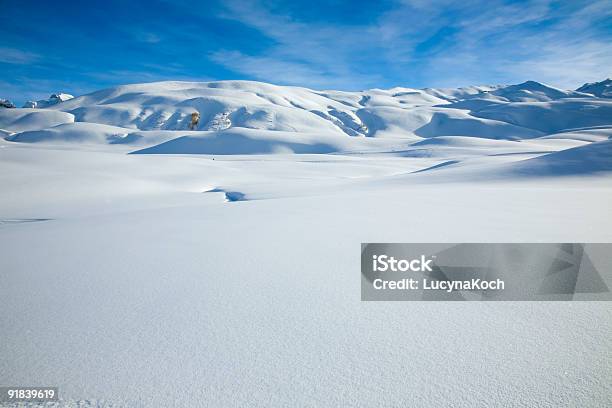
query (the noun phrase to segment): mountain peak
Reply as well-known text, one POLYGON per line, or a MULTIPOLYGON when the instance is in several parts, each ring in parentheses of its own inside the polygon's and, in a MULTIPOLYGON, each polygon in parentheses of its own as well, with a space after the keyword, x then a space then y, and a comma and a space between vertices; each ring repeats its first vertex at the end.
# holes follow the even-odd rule
POLYGON ((60 92, 58 93, 51 94, 49 98, 47 99, 35 101, 27 101, 23 106, 23 108, 43 108, 57 104, 74 98, 74 96, 70 94, 60 92))
POLYGON ((607 98, 612 98, 612 79, 608 78, 602 81, 590 83, 586 83, 577 89, 575 91, 591 94, 598 97, 607 98))

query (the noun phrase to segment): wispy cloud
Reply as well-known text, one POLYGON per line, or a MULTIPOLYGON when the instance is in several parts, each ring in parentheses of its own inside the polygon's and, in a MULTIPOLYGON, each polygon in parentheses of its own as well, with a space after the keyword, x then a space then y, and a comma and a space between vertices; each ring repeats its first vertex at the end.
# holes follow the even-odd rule
POLYGON ((610 76, 612 36, 608 25, 612 11, 612 1, 607 0, 560 3, 547 0, 535 0, 517 3, 498 0, 485 1, 469 0, 463 2, 410 0, 401 2, 380 15, 375 21, 362 25, 299 21, 288 14, 274 13, 261 2, 230 1, 220 17, 238 21, 258 30, 275 42, 263 55, 250 55, 237 50, 226 49, 210 54, 212 60, 242 74, 273 82, 279 81, 317 87, 326 86, 353 88, 397 84, 408 86, 417 85, 452 86, 472 83, 511 82, 527 79, 534 79, 565 87, 574 87, 587 80, 596 80, 610 76))
POLYGON ((4 63, 20 65, 23 64, 29 64, 37 61, 41 59, 41 56, 35 53, 29 52, 14 48, 0 46, 0 62, 4 63))
POLYGON ((90 90, 86 82, 76 81, 61 81, 50 79, 31 79, 24 77, 18 77, 15 82, 11 82, 0 80, 0 90, 2 90, 0 97, 12 100, 16 105, 21 106, 26 100, 33 100, 46 99, 53 93, 63 92, 75 95, 80 95, 90 90))
POLYGON ((347 67, 329 66, 322 64, 312 64, 306 61, 281 58, 276 55, 266 56, 253 56, 245 55, 238 51, 228 51, 222 50, 211 54, 210 58, 220 64, 254 78, 279 84, 306 86, 320 89, 337 87, 342 88, 354 88, 362 84, 375 84, 382 78, 377 75, 362 75, 348 71, 347 67), (346 71, 343 75, 337 74, 341 68, 346 71))
POLYGON ((100 81, 116 82, 119 78, 122 84, 131 83, 154 82, 166 80, 170 79, 180 81, 207 81, 213 79, 205 76, 193 76, 182 74, 183 70, 179 68, 173 67, 171 63, 167 66, 159 66, 155 64, 143 64, 144 69, 136 70, 132 69, 118 70, 112 70, 104 72, 93 72, 87 75, 87 77, 100 81))
POLYGON ((186 0, 136 0, 132 2, 106 2, 95 7, 60 11, 51 3, 27 11, 10 1, 0 15, 5 32, 0 41, 0 63, 3 67, 0 97, 11 97, 19 101, 29 95, 47 94, 59 90, 75 93, 90 91, 123 83, 168 80, 252 79, 287 85, 352 90, 379 87, 457 86, 481 83, 515 83, 531 79, 571 89, 612 75, 612 0, 462 0, 390 0, 352 3, 348 0, 321 2, 309 0, 211 0, 204 9, 186 0))
POLYGON ((319 86, 325 86, 325 72, 317 71, 316 67, 311 67, 309 64, 286 61, 273 57, 245 55, 238 51, 230 51, 223 50, 212 53, 210 57, 213 61, 258 79, 274 77, 279 83, 308 84, 316 84, 319 86))
POLYGON ((511 67, 502 68, 509 74, 516 72, 524 73, 525 78, 542 78, 546 82, 572 88, 585 82, 595 82, 612 76, 612 47, 611 43, 594 40, 588 41, 571 41, 562 45, 554 44, 544 45, 540 50, 539 58, 534 57, 513 63, 511 67))
POLYGON ((547 1, 538 1, 526 4, 501 4, 479 13, 467 13, 460 23, 461 28, 452 47, 428 58, 427 63, 430 80, 441 77, 442 81, 454 78, 473 82, 479 78, 493 79, 497 82, 514 82, 532 79, 571 89, 587 81, 598 81, 610 75, 612 63, 612 46, 610 32, 601 31, 601 23, 612 16, 612 1, 585 3, 585 8, 576 2, 562 7, 547 1))
POLYGON ((159 43, 162 39, 160 35, 156 33, 152 32, 140 31, 136 31, 132 33, 135 39, 138 41, 149 44, 155 44, 159 43))
POLYGON ((287 15, 273 13, 257 2, 230 1, 226 4, 227 10, 218 16, 237 21, 256 29, 272 40, 275 44, 262 55, 247 55, 237 50, 224 50, 210 54, 212 59, 235 71, 250 75, 262 80, 287 82, 297 85, 320 87, 332 86, 350 88, 357 88, 363 86, 375 86, 380 83, 384 75, 383 70, 379 73, 361 68, 366 65, 377 63, 375 56, 367 53, 375 52, 377 40, 369 27, 338 25, 312 22, 306 23, 297 21, 287 15))

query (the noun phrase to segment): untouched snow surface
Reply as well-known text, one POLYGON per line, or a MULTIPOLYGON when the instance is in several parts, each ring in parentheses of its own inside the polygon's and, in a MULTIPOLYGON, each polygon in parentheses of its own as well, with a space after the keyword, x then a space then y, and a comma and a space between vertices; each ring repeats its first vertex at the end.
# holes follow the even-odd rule
MULTIPOLYGON (((423 407, 611 406, 612 310, 607 302, 360 302, 360 242, 612 242, 612 121, 607 100, 585 92, 564 91, 531 82, 512 86, 427 90, 404 88, 358 92, 318 91, 250 82, 232 81, 209 83, 167 83, 127 85, 71 99, 46 109, 0 109, 0 262, 0 384, 59 385, 62 407, 304 406, 423 407), (198 129, 190 132, 186 120, 195 108, 202 114, 198 129)), ((612 271, 600 271, 611 288, 612 271)))

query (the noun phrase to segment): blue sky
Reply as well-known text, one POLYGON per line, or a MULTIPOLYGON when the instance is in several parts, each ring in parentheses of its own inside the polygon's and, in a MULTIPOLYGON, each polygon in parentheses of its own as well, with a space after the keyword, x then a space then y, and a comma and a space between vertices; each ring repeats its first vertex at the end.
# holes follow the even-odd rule
POLYGON ((356 90, 377 87, 452 87, 472 84, 515 83, 530 79, 568 88, 612 76, 612 0, 586 1, 507 1, 497 0, 429 1, 425 0, 381 1, 206 1, 37 1, 20 2, 0 0, 0 71, 0 97, 7 97, 20 104, 27 99, 41 98, 58 91, 81 94, 117 84, 163 80, 204 80, 247 79, 322 89, 356 90))

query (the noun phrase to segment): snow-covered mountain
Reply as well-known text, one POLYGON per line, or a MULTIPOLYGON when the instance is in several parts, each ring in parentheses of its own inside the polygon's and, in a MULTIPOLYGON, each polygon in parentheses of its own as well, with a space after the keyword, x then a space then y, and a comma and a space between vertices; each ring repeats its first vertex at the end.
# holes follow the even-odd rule
POLYGON ((612 98, 612 79, 609 78, 603 81, 592 83, 587 83, 577 89, 578 92, 582 92, 594 95, 595 96, 605 98, 612 98))
POLYGON ((7 99, 0 99, 0 108, 14 108, 16 107, 13 102, 7 99))
POLYGON ((296 87, 285 87, 249 81, 225 81, 207 83, 167 82, 127 85, 101 91, 80 97, 51 108, 73 113, 77 120, 147 130, 188 130, 191 112, 198 111, 202 118, 196 130, 222 130, 231 127, 300 132, 330 132, 352 136, 427 137, 452 134, 460 121, 468 121, 473 135, 492 138, 527 137, 538 134, 525 129, 518 129, 506 123, 490 122, 469 116, 469 110, 479 110, 456 105, 485 101, 487 106, 512 103, 542 103, 571 98, 590 97, 582 93, 562 90, 531 81, 516 85, 482 88, 476 94, 462 89, 456 90, 395 88, 387 90, 375 89, 361 92, 317 91, 296 87))
POLYGON ((4 110, 0 116, 0 129, 14 133, 9 139, 16 142, 78 142, 125 144, 147 147, 185 137, 196 138, 199 153, 206 152, 208 144, 215 153, 248 153, 252 150, 236 147, 235 134, 245 141, 258 140, 256 152, 295 150, 290 143, 313 145, 307 151, 317 151, 317 144, 324 152, 361 149, 370 145, 377 149, 382 142, 357 141, 352 139, 391 139, 409 144, 427 138, 446 136, 465 136, 492 139, 522 140, 540 137, 568 130, 612 125, 612 101, 593 95, 606 86, 605 81, 577 91, 566 91, 533 81, 507 86, 482 86, 453 89, 417 89, 396 87, 388 90, 374 89, 359 92, 321 91, 249 81, 181 82, 172 81, 118 86, 74 98, 64 94, 52 95, 48 101, 39 101, 34 106, 48 109, 20 109, 4 110), (200 114, 199 123, 190 130, 191 115, 194 111, 200 114), (49 127, 64 125, 56 130, 49 127))
POLYGON ((74 98, 74 96, 69 94, 63 93, 58 93, 51 94, 50 98, 36 101, 27 101, 23 106, 23 108, 45 108, 74 98))

